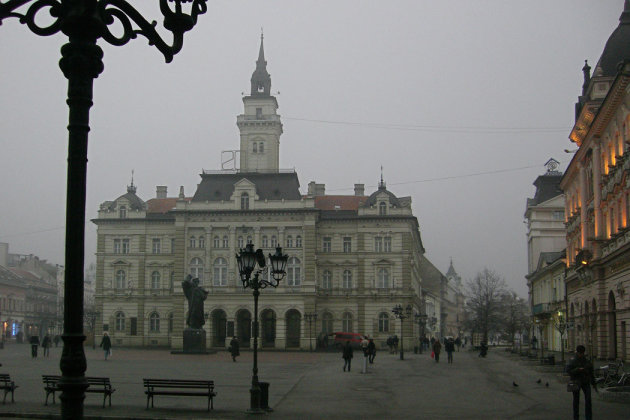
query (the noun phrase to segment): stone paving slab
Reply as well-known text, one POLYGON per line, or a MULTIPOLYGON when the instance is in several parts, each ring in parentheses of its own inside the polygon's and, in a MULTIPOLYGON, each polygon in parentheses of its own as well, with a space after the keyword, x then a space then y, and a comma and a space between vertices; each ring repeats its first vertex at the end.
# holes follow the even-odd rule
MULTIPOLYGON (((487 358, 478 358, 476 353, 464 351, 454 353, 455 363, 449 366, 444 353, 439 364, 425 354, 405 353, 405 360, 381 351, 366 375, 360 373, 361 357, 354 357, 352 372, 342 372, 343 362, 339 353, 279 352, 259 352, 259 375, 261 381, 270 382, 269 404, 275 410, 264 417, 283 419, 491 419, 558 419, 571 417, 571 397, 557 373, 538 372, 499 350, 491 350, 487 358)), ((228 419, 252 418, 247 413, 252 370, 252 352, 244 351, 235 364, 226 351, 211 355, 172 355, 168 350, 143 350, 114 348, 113 358, 105 362, 101 351, 87 348, 88 369, 86 374, 90 376, 109 376, 116 391, 112 397, 112 407, 101 408, 102 396, 87 394, 84 406, 85 418, 138 419, 193 419, 197 418, 228 419), (215 410, 207 412, 205 398, 173 397, 155 397, 155 408, 146 410, 146 399, 142 382, 142 377, 160 377, 182 379, 214 379, 216 387, 215 410)), ((59 374, 60 348, 52 348, 50 358, 31 359, 29 345, 10 344, 0 351, 1 373, 10 373, 20 387, 16 391, 16 404, 0 405, 0 418, 59 418, 60 404, 44 406, 45 395, 41 379, 41 374, 59 374)), ((595 418, 627 419, 630 405, 604 401, 594 397, 595 418)))

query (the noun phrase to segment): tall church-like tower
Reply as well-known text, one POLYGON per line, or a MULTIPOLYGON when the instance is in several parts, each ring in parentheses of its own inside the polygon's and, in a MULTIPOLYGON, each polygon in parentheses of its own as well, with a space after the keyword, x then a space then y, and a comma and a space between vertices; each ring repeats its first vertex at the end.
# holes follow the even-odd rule
POLYGON ((240 131, 240 172, 278 172, 279 166, 279 149, 280 137, 283 131, 280 117, 277 113, 278 105, 276 98, 270 94, 271 84, 271 79, 266 67, 267 63, 264 56, 263 37, 262 33, 258 59, 256 63, 256 68, 251 77, 251 91, 249 96, 243 97, 244 113, 237 117, 237 125, 240 131))

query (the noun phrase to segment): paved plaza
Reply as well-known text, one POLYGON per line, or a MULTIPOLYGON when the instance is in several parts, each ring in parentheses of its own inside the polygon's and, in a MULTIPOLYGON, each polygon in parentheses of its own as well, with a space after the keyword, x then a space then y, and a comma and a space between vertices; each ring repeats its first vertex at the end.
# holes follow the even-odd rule
MULTIPOLYGON (((571 397, 558 373, 545 371, 502 350, 491 349, 488 358, 480 360, 475 353, 464 351, 455 353, 453 365, 446 364, 446 354, 438 365, 426 354, 405 353, 405 361, 399 360, 399 356, 380 351, 367 374, 361 374, 361 357, 354 358, 351 372, 342 372, 343 362, 339 353, 279 352, 259 351, 259 380, 270 383, 269 404, 275 410, 264 417, 283 419, 565 419, 571 418, 571 397)), ((88 376, 108 376, 116 390, 112 398, 112 407, 101 408, 102 395, 87 394, 84 407, 85 418, 145 419, 195 418, 235 419, 252 417, 247 414, 252 368, 252 353, 245 351, 234 364, 226 351, 211 355, 174 355, 165 350, 142 350, 114 348, 112 359, 104 362, 100 349, 87 348, 88 376), (207 412, 205 398, 155 396, 155 408, 147 410, 142 380, 146 378, 211 379, 215 381, 217 395, 213 411, 207 412)), ((49 418, 60 415, 60 404, 44 406, 45 394, 41 379, 41 374, 59 374, 60 348, 52 348, 50 358, 30 358, 30 345, 10 343, 0 350, 1 373, 9 373, 19 386, 15 393, 16 402, 0 406, 0 417, 49 418)), ((605 401, 594 395, 594 419, 630 419, 630 404, 605 401)))

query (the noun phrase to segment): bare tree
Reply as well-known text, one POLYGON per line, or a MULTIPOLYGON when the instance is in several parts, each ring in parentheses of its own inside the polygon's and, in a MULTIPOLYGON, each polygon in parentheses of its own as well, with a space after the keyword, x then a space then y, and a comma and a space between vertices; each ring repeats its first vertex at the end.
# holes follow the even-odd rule
POLYGON ((507 287, 504 279, 496 273, 488 268, 484 268, 484 270, 480 272, 472 279, 466 283, 467 293, 466 308, 471 329, 482 333, 484 342, 488 342, 489 331, 496 331, 500 328, 502 320, 502 298, 507 292, 507 287))
POLYGON ((508 336, 513 348, 514 346, 514 340, 516 333, 522 332, 527 326, 529 321, 527 304, 525 300, 517 295, 514 291, 509 291, 501 297, 501 300, 503 317, 503 327, 505 332, 508 336))

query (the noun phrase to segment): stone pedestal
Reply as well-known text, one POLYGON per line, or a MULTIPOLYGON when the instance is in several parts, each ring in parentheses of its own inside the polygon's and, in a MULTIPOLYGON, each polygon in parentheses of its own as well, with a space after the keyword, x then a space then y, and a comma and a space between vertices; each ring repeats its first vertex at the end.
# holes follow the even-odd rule
POLYGON ((198 329, 186 328, 183 333, 183 353, 206 353, 206 333, 204 329, 198 329))

